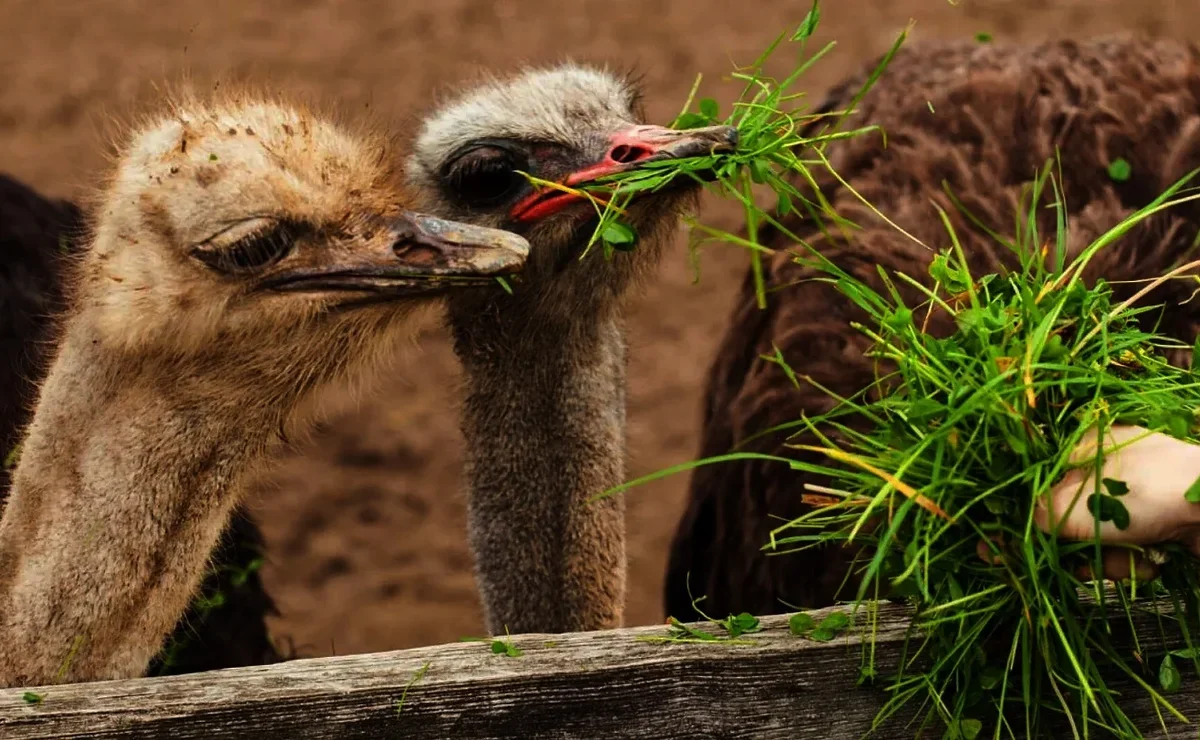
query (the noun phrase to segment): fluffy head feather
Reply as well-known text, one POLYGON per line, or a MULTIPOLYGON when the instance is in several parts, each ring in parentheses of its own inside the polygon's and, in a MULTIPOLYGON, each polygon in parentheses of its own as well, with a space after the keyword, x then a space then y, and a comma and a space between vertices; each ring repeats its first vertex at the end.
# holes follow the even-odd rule
MULTIPOLYGON (((602 68, 568 62, 554 67, 530 68, 504 80, 490 79, 441 104, 421 125, 407 167, 408 182, 421 194, 420 207, 440 216, 513 231, 529 239, 532 253, 520 281, 515 302, 497 292, 454 295, 451 309, 464 316, 489 314, 488 302, 502 302, 513 317, 511 329, 544 325, 545 321, 610 309, 633 283, 656 265, 662 248, 676 226, 680 215, 697 203, 698 187, 671 188, 633 202, 625 219, 639 232, 638 246, 632 253, 618 253, 607 261, 597 244, 582 265, 580 258, 597 221, 593 206, 581 201, 536 220, 515 220, 512 208, 535 191, 519 172, 558 183, 612 156, 614 136, 645 122, 635 81, 602 68), (491 182, 472 177, 472 165, 462 164, 483 149, 510 155, 506 165, 489 171, 491 182)), ((500 332, 494 326, 477 333, 471 342, 486 342, 500 332)))

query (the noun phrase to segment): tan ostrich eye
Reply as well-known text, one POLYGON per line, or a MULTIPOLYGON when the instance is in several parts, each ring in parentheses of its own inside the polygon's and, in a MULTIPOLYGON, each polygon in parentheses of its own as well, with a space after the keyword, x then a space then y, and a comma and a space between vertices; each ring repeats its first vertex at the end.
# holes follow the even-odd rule
POLYGON ((192 256, 212 269, 228 274, 243 274, 257 271, 276 263, 291 252, 300 230, 294 224, 270 218, 254 218, 239 222, 210 237, 192 250, 192 256))

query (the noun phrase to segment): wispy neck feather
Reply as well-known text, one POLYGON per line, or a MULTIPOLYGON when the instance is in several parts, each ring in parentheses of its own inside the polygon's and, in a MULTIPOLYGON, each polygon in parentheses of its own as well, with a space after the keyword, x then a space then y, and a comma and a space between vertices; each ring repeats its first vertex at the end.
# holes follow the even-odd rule
POLYGON ((581 631, 616 627, 622 625, 626 583, 624 504, 620 496, 591 501, 598 494, 624 481, 626 460, 625 395, 626 352, 621 312, 624 296, 652 271, 677 222, 676 216, 695 205, 696 192, 683 190, 630 205, 627 213, 641 235, 636 250, 606 258, 599 247, 578 261, 591 229, 549 224, 531 236, 532 258, 514 295, 451 297, 450 314, 456 349, 467 374, 462 426, 466 442, 469 534, 488 628, 495 633, 581 631))
POLYGON ((588 499, 623 480, 625 468, 624 341, 618 314, 613 308, 593 307, 598 313, 555 319, 497 305, 494 310, 452 313, 457 350, 465 365, 467 390, 462 424, 467 446, 467 466, 469 531, 488 628, 495 633, 580 631, 616 627, 621 625, 625 592, 624 510, 620 497, 591 503, 588 499))
MULTIPOLYGON (((349 329, 310 351, 322 353, 324 361, 292 351, 270 371, 265 355, 240 363, 233 347, 217 348, 192 361, 147 361, 107 349, 84 321, 73 321, 42 390, 37 413, 28 429, 10 498, 0 520, 0 686, 141 676, 198 587, 211 552, 251 477, 271 456, 282 435, 307 429, 314 394, 331 380, 344 380, 364 337, 349 329)), ((313 344, 312 337, 296 337, 297 346, 313 344)))
POLYGON ((218 413, 126 362, 117 361, 77 334, 66 340, 43 388, 38 412, 27 434, 12 491, 0 525, 0 686, 140 676, 185 608, 236 499, 242 474, 265 454, 279 420, 250 404, 240 416, 218 413))

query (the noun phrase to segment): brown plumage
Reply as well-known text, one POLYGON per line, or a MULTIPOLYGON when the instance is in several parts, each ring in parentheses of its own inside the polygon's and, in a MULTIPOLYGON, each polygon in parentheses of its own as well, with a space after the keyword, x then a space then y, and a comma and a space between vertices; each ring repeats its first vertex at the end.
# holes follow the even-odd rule
POLYGON ((5 498, 20 432, 27 421, 51 336, 50 318, 62 310, 61 272, 67 253, 75 251, 76 233, 80 228, 80 211, 73 203, 47 199, 11 177, 0 175, 0 457, 7 458, 10 464, 0 466, 0 506, 5 498))
MULTIPOLYGON (((993 271, 1014 263, 1011 254, 968 222, 943 192, 943 181, 970 212, 1001 234, 1013 234, 1021 188, 1059 150, 1072 254, 1200 165, 1200 53, 1193 45, 1118 35, 1081 42, 1059 40, 1031 46, 948 43, 916 45, 900 52, 853 118, 851 125, 880 124, 888 135, 886 148, 877 134, 844 142, 829 150, 833 166, 867 201, 935 250, 948 243, 933 202, 947 210, 975 271, 993 271), (1108 175, 1108 165, 1120 157, 1132 164, 1132 176, 1118 183, 1108 175)), ((831 408, 827 394, 810 386, 794 387, 778 366, 760 358, 778 347, 793 370, 843 394, 860 390, 874 375, 863 353, 867 341, 848 325, 863 315, 827 284, 802 281, 815 275, 780 252, 767 263, 768 309, 757 309, 752 280, 746 279, 711 371, 705 396, 701 457, 740 449, 791 455, 780 433, 746 442, 753 434, 831 408)), ((848 552, 828 550, 770 556, 761 551, 772 528, 804 511, 800 498, 805 482, 819 482, 778 464, 756 461, 710 465, 693 473, 688 506, 672 545, 665 590, 666 612, 681 619, 694 615, 690 597, 706 597, 700 608, 717 617, 733 612, 776 613, 833 602, 846 571, 848 552)), ((820 186, 837 210, 863 228, 831 241, 793 216, 785 225, 861 279, 880 287, 875 265, 927 279, 931 254, 871 213, 846 189, 825 175, 820 186)), ((1150 218, 1093 260, 1086 279, 1135 280, 1156 276, 1193 255, 1200 211, 1191 204, 1150 218)), ((1195 286, 1177 281, 1152 293, 1148 301, 1169 304, 1159 329, 1191 343, 1200 322, 1200 310, 1185 302, 1195 286)), ((876 61, 829 93, 824 110, 844 109, 876 61)), ((1055 211, 1042 207, 1037 215, 1042 238, 1053 238, 1055 211)), ((767 244, 782 250, 794 245, 779 232, 763 234, 767 244)), ((1128 297, 1138 286, 1117 285, 1117 297, 1128 297)), ((916 303, 916 292, 908 289, 905 300, 916 303)))

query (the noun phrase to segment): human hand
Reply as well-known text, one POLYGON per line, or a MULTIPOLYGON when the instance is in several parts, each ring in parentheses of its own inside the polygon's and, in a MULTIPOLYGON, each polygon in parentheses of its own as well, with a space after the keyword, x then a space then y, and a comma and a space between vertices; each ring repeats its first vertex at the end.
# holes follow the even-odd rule
MULTIPOLYGON (((1135 426, 1113 426, 1106 435, 1104 460, 1100 477, 1124 482, 1130 491, 1119 499, 1129 512, 1129 527, 1119 530, 1111 521, 1101 522, 1099 529, 1100 541, 1106 545, 1148 545, 1167 542, 1179 542, 1200 557, 1200 504, 1188 502, 1183 495, 1200 476, 1200 446, 1135 426)), ((1044 532, 1054 532, 1064 539, 1085 540, 1095 537, 1095 520, 1087 504, 1087 497, 1095 491, 1097 480, 1091 463, 1070 470, 1035 510, 1035 522, 1044 532)), ((1143 555, 1124 547, 1104 547, 1102 555, 1104 577, 1116 580, 1131 577, 1131 566, 1139 579, 1152 579, 1158 568, 1143 555)), ((1073 463, 1086 463, 1096 456, 1097 434, 1091 429, 1069 457, 1073 463)), ((994 559, 992 548, 985 542, 980 542, 979 555, 991 563, 994 559)), ((1091 578, 1090 565, 1080 576, 1091 578)))

